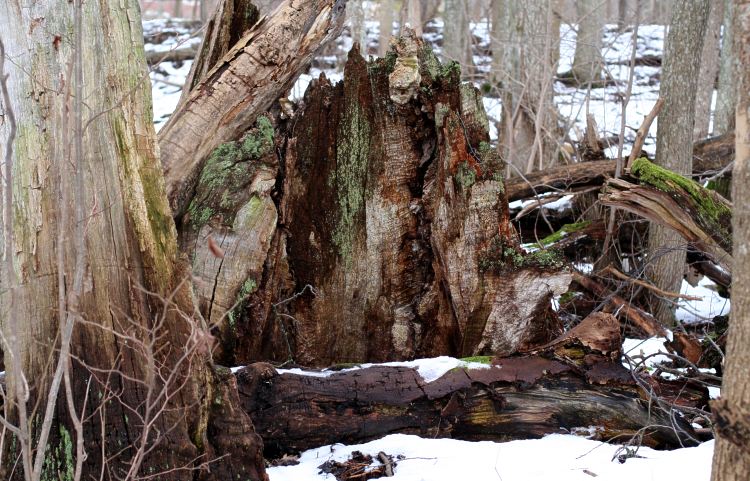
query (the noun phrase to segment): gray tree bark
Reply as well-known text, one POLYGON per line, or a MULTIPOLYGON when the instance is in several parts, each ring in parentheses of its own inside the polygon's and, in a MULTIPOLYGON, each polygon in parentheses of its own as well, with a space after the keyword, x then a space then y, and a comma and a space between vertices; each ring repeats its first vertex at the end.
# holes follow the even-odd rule
POLYGON ((388 51, 393 32, 394 10, 394 4, 393 0, 380 0, 378 7, 378 18, 380 31, 379 34, 378 55, 381 57, 385 56, 388 51))
POLYGON ((461 67, 463 78, 469 77, 473 74, 474 67, 472 49, 472 34, 470 28, 468 6, 464 0, 446 0, 444 4, 444 12, 443 17, 444 21, 443 38, 443 57, 447 60, 457 61, 461 67))
MULTIPOLYGON (((722 398, 713 405, 718 427, 713 462, 712 481, 742 481, 750 479, 750 452, 747 447, 750 442, 750 385, 747 381, 750 377, 750 270, 746 269, 750 261, 750 252, 746 247, 750 239, 750 71, 743 69, 738 79, 739 89, 738 107, 736 111, 736 158, 733 173, 733 230, 735 250, 735 273, 732 291, 732 309, 722 387, 722 398)), ((750 0, 738 0, 734 2, 735 22, 735 55, 742 65, 747 65, 750 60, 750 0)))
MULTIPOLYGON (((236 409, 237 396, 231 376, 223 376, 211 364, 209 335, 195 313, 190 277, 180 256, 158 157, 138 2, 133 1, 72 3, 66 0, 39 1, 22 8, 14 0, 0 2, 0 33, 7 45, 9 97, 3 100, 3 111, 13 110, 18 121, 18 132, 4 177, 14 186, 15 196, 8 201, 11 190, 5 185, 4 257, 13 264, 1 274, 0 325, 14 351, 5 353, 8 387, 14 393, 24 377, 29 386, 29 400, 12 396, 4 400, 11 422, 20 422, 27 438, 19 440, 35 446, 51 412, 47 450, 39 449, 33 468, 27 458, 10 476, 15 463, 7 457, 0 463, 1 479, 50 479, 72 469, 73 458, 81 467, 81 479, 130 479, 146 473, 170 480, 251 478, 265 481, 260 439, 253 433, 251 421, 236 409), (56 399, 53 388, 60 379, 58 369, 63 369, 64 387, 56 399), (211 472, 199 470, 200 465, 211 460, 211 472), (55 358, 69 346, 71 357, 55 358), (21 418, 25 409, 31 414, 25 423, 21 418), (75 418, 84 420, 79 432, 75 418), (62 34, 51 40, 51 31, 62 34)), ((2 454, 14 461, 20 443, 4 443, 2 454)), ((7 121, 0 126, 0 143, 7 147, 10 134, 7 121)))
MULTIPOLYGON (((709 2, 705 0, 698 1, 682 0, 676 3, 665 48, 660 95, 666 100, 658 121, 656 163, 676 173, 689 176, 692 171, 692 144, 696 94, 701 58, 694 53, 702 50, 704 35, 709 15, 709 2)), ((651 279, 657 287, 670 292, 679 292, 683 275, 686 255, 683 240, 677 233, 652 223, 649 233, 648 253, 651 279)), ((653 314, 665 325, 671 325, 674 320, 674 304, 655 298, 653 314)))
POLYGON ((703 49, 701 55, 701 62, 696 99, 694 132, 693 137, 695 142, 708 136, 711 113, 711 106, 717 75, 719 68, 721 27, 723 19, 723 2, 716 1, 710 3, 710 12, 704 39, 703 49))
POLYGON ((601 0, 579 0, 576 2, 578 21, 578 31, 573 65, 572 70, 575 79, 582 85, 601 79, 601 73, 604 64, 602 54, 602 39, 605 16, 601 13, 601 0))
POLYGON ((724 0, 724 9, 723 30, 720 61, 719 84, 717 94, 716 110, 714 120, 713 135, 721 135, 734 129, 735 115, 735 109, 737 101, 737 80, 739 72, 739 66, 734 47, 734 34, 735 28, 734 17, 734 0, 724 0))
POLYGON ((400 14, 400 30, 402 34, 404 31, 404 27, 408 25, 416 32, 417 36, 422 36, 423 32, 423 26, 422 11, 419 0, 403 0, 403 2, 400 14))

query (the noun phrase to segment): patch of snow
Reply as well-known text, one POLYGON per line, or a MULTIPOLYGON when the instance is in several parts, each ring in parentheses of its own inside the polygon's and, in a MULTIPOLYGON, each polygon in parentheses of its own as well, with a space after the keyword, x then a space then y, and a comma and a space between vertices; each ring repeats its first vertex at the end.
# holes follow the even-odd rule
MULTIPOLYGON (((660 363, 669 362, 671 359, 667 356, 658 354, 669 352, 663 344, 668 340, 663 337, 652 337, 648 339, 638 339, 626 338, 623 342, 623 354, 627 355, 631 358, 635 356, 651 356, 645 362, 645 366, 651 368, 660 363)), ((632 367, 623 359, 623 365, 627 368, 632 367)), ((634 361, 638 363, 639 359, 634 361)))
POLYGON ((623 464, 617 461, 619 446, 599 442, 572 435, 550 435, 538 440, 525 440, 500 443, 487 441, 473 442, 448 439, 425 439, 414 435, 394 434, 377 440, 355 446, 331 445, 303 452, 300 458, 300 464, 295 466, 273 467, 267 470, 271 481, 334 480, 333 475, 319 474, 318 466, 329 460, 345 462, 355 450, 375 457, 381 451, 393 457, 397 464, 392 481, 452 481, 459 479, 478 481, 587 481, 595 477, 609 481, 625 481, 657 479, 679 479, 683 481, 709 481, 714 442, 710 441, 695 447, 663 452, 641 447, 637 453, 639 457, 629 458, 623 464))
POLYGON ((680 294, 701 297, 701 300, 692 300, 680 299, 678 302, 678 308, 676 311, 676 318, 681 321, 687 324, 707 321, 718 315, 725 315, 729 313, 731 305, 730 300, 719 296, 716 284, 706 277, 699 281, 698 286, 693 287, 688 282, 683 280, 680 294))
POLYGON ((394 362, 390 362, 377 364, 369 363, 361 364, 350 368, 339 370, 333 370, 325 369, 321 371, 305 370, 297 368, 289 369, 279 369, 278 373, 286 373, 318 377, 327 377, 339 372, 346 372, 358 370, 376 366, 401 367, 408 367, 416 369, 418 373, 426 383, 437 380, 449 371, 456 368, 475 369, 483 369, 491 367, 488 364, 476 362, 469 362, 447 356, 442 356, 434 358, 419 359, 414 361, 394 362))

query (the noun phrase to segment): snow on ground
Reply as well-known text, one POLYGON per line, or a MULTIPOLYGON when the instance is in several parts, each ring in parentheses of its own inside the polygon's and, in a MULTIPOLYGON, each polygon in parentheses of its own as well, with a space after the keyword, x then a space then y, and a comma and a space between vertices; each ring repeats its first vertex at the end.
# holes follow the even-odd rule
POLYGON ((729 313, 731 304, 729 299, 725 299, 717 294, 717 285, 705 277, 699 281, 698 285, 694 287, 685 281, 682 282, 681 294, 701 297, 701 300, 687 300, 683 299, 679 300, 676 315, 677 319, 687 324, 708 321, 719 315, 726 315, 729 313))
POLYGON ((300 456, 300 465, 268 468, 270 481, 293 481, 336 480, 332 475, 319 474, 318 466, 329 460, 345 462, 355 450, 375 457, 380 451, 392 456, 397 463, 392 481, 453 481, 457 480, 485 481, 588 481, 594 478, 609 481, 660 480, 677 479, 684 481, 709 481, 713 449, 713 440, 692 448, 686 448, 669 451, 657 451, 647 448, 639 448, 636 457, 627 459, 623 464, 618 461, 619 447, 571 435, 550 435, 538 440, 526 440, 501 443, 485 441, 473 442, 444 439, 425 439, 412 435, 394 434, 368 443, 352 446, 336 444, 307 451, 300 456))

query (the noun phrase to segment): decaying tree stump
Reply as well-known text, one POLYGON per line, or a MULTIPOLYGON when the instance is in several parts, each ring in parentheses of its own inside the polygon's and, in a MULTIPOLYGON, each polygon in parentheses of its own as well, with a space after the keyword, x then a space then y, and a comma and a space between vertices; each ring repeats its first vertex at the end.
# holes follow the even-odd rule
MULTIPOLYGON (((610 315, 599 313, 591 316, 577 328, 540 349, 538 354, 524 357, 496 358, 487 369, 454 369, 433 382, 425 382, 414 368, 377 366, 334 373, 326 377, 278 372, 267 363, 251 364, 237 373, 241 402, 264 440, 266 457, 275 457, 331 443, 359 443, 395 432, 471 440, 507 440, 536 438, 551 433, 584 431, 597 439, 625 442, 643 428, 644 444, 657 447, 695 444, 694 432, 686 422, 662 410, 656 403, 650 404, 629 372, 619 364, 620 348, 619 322, 610 315)), ((675 391, 670 402, 703 406, 707 401, 707 391, 684 384, 661 389, 675 391)))
POLYGON ((384 58, 367 63, 355 49, 350 53, 343 82, 333 86, 325 77, 313 82, 297 112, 284 111, 283 120, 261 116, 254 128, 238 141, 221 144, 202 164, 195 190, 178 222, 182 248, 191 258, 203 312, 214 326, 220 345, 216 358, 228 364, 291 359, 306 365, 321 366, 336 362, 378 361, 447 354, 509 353, 546 342, 560 332, 550 305, 551 297, 566 291, 571 278, 555 255, 546 251, 524 255, 509 220, 503 185, 501 162, 489 145, 488 126, 478 90, 461 84, 458 64, 441 65, 431 51, 410 33, 384 58))
MULTIPOLYGON (((462 85, 457 64, 441 65, 428 47, 407 32, 386 57, 367 63, 355 49, 350 53, 343 82, 334 86, 325 78, 315 81, 304 97, 305 111, 293 119, 284 162, 285 171, 280 221, 288 235, 286 252, 293 293, 308 285, 315 288, 284 306, 286 331, 294 332, 295 361, 308 365, 323 365, 345 361, 378 361, 444 354, 510 353, 552 338, 557 332, 548 310, 551 296, 565 292, 571 275, 560 270, 562 264, 546 251, 528 257, 521 254, 509 220, 503 185, 501 162, 489 144, 488 127, 479 92, 468 84, 462 85)), ((242 360, 252 360, 254 353, 243 353, 242 360)))

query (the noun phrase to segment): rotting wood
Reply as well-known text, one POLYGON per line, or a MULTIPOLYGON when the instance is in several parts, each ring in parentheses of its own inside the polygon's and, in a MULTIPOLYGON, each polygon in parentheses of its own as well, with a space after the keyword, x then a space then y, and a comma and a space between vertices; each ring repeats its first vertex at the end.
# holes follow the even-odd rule
MULTIPOLYGON (((631 376, 619 363, 601 361, 579 369, 538 356, 496 359, 488 369, 456 369, 427 384, 414 368, 378 366, 335 373, 327 377, 319 377, 277 372, 270 364, 253 364, 242 369, 236 374, 242 403, 265 442, 265 455, 272 458, 322 445, 336 443, 356 444, 393 433, 417 434, 426 437, 445 437, 468 440, 489 440, 502 441, 537 438, 550 433, 573 432, 589 426, 597 426, 590 435, 596 439, 626 441, 645 427, 643 444, 655 447, 677 446, 681 441, 689 446, 694 444, 691 427, 646 401, 631 376)), ((677 398, 694 404, 696 398, 707 398, 705 391, 697 396, 694 388, 677 394, 677 398)))
POLYGON ((599 298, 605 300, 614 306, 629 320, 638 328, 649 336, 665 336, 666 332, 662 326, 649 314, 633 306, 620 296, 613 293, 605 286, 591 278, 582 274, 575 272, 573 275, 574 281, 582 287, 592 292, 599 298))
POLYGON ((315 53, 329 40, 335 38, 343 27, 344 1, 311 0, 303 2, 288 0, 273 16, 255 24, 195 86, 188 97, 182 100, 176 110, 159 134, 161 157, 170 204, 174 215, 183 214, 191 198, 203 164, 213 150, 225 142, 238 139, 256 120, 258 115, 266 110, 285 92, 291 87, 301 69, 310 62, 315 53))

